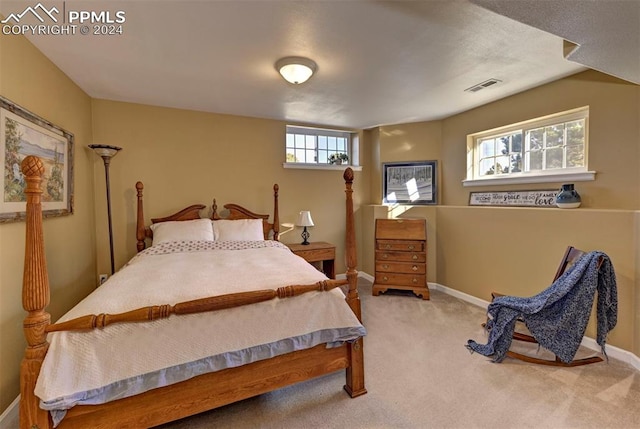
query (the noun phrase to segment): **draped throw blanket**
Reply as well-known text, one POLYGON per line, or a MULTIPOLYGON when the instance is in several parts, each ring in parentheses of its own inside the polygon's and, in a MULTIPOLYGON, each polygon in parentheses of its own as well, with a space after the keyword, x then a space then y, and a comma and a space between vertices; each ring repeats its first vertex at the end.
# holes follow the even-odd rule
POLYGON ((488 344, 481 345, 472 340, 468 341, 467 348, 486 356, 491 356, 494 362, 502 362, 510 346, 517 318, 522 319, 532 335, 541 346, 551 351, 563 362, 567 363, 573 360, 582 340, 589 318, 596 290, 598 294, 597 305, 597 342, 605 355, 605 344, 608 333, 615 327, 617 320, 617 289, 614 269, 608 256, 601 252, 594 251, 584 255, 548 288, 537 295, 526 298, 507 296, 498 297, 488 307, 489 320, 487 326, 489 333, 488 344), (598 270, 598 264, 601 257, 603 261, 598 270))

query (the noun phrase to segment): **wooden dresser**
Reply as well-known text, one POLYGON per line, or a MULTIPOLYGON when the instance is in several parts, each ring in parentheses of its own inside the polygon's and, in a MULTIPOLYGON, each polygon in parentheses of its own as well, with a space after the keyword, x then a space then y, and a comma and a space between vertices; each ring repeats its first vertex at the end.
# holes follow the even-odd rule
POLYGON ((427 281, 426 258, 427 252, 426 219, 377 219, 375 227, 375 280, 373 286, 373 295, 377 296, 381 292, 385 292, 389 289, 410 290, 427 301, 430 297, 427 281))

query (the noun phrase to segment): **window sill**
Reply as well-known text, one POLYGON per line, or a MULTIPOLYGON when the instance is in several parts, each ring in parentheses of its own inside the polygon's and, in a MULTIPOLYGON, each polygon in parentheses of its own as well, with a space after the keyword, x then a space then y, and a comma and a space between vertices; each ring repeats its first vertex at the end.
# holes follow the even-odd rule
POLYGON ((511 177, 496 177, 481 179, 468 179, 462 181, 464 187, 488 186, 495 185, 522 184, 547 183, 581 181, 591 181, 595 180, 596 171, 585 171, 587 172, 555 174, 551 174, 531 176, 511 177))
POLYGON ((283 163, 283 168, 288 169, 297 169, 320 170, 329 170, 344 171, 348 167, 352 168, 353 171, 362 171, 362 166, 356 166, 344 164, 340 165, 322 165, 299 163, 283 163))

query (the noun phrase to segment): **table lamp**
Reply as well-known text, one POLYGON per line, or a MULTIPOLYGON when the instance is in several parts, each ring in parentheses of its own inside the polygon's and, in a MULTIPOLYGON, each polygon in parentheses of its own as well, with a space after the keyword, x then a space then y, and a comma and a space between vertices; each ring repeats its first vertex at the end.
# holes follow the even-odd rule
POLYGON ((297 226, 303 226, 303 231, 301 235, 303 239, 302 245, 308 245, 310 244, 308 240, 310 234, 306 228, 314 225, 313 221, 311 217, 310 211, 300 211, 298 219, 296 223, 297 226))

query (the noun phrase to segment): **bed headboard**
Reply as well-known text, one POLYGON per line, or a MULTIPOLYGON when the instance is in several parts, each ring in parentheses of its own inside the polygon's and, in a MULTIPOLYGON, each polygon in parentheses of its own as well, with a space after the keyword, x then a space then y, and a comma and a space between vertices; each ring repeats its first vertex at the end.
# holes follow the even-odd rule
POLYGON ((257 214, 239 205, 230 203, 223 206, 228 212, 227 217, 221 217, 218 213, 218 209, 216 199, 213 199, 211 220, 216 220, 225 219, 229 220, 244 219, 262 219, 263 223, 264 240, 271 239, 278 241, 279 229, 278 198, 278 194, 279 186, 275 183, 273 187, 274 203, 274 223, 269 223, 269 214, 257 214), (270 236, 273 231, 273 235, 271 238, 270 236))
MULTIPOLYGON (((237 204, 225 204, 224 207, 228 212, 227 216, 223 218, 219 215, 216 200, 213 200, 212 211, 210 219, 215 220, 226 219, 230 220, 241 219, 262 219, 263 223, 263 231, 265 240, 270 239, 277 241, 279 237, 278 189, 279 191, 279 186, 275 183, 273 187, 274 206, 273 223, 269 223, 269 214, 257 214, 237 204)), ((143 209, 143 192, 144 186, 142 182, 136 182, 137 198, 137 224, 136 231, 137 247, 138 253, 146 248, 146 238, 152 239, 153 233, 150 227, 145 225, 143 209)), ((180 221, 200 219, 201 217, 200 212, 207 207, 201 204, 196 204, 185 208, 175 213, 165 217, 151 219, 152 224, 169 221, 180 221)))

